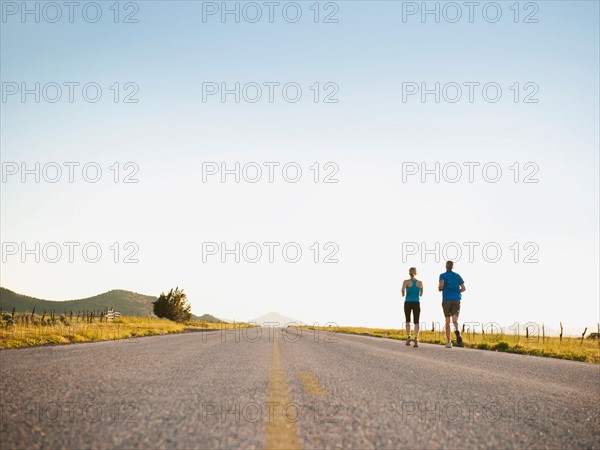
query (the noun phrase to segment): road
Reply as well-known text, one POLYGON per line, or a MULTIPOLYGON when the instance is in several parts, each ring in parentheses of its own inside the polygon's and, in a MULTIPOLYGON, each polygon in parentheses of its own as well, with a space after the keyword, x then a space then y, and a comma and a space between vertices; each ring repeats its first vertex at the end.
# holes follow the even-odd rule
POLYGON ((302 331, 264 328, 231 332, 199 332, 116 341, 0 351, 0 449, 73 448, 183 448, 187 449, 336 448, 350 449, 449 448, 600 448, 600 365, 460 348, 446 349, 441 346, 423 344, 418 348, 406 347, 403 342, 369 337, 302 331))

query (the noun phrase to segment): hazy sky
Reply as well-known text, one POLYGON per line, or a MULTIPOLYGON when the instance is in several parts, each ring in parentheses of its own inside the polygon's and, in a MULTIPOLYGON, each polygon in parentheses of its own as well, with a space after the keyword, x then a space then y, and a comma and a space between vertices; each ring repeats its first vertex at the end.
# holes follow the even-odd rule
POLYGON ((221 2, 139 2, 81 4, 75 10, 34 2, 26 3, 32 13, 23 16, 21 2, 2 2, 1 42, 2 286, 24 294, 47 299, 79 299, 117 288, 155 295, 178 285, 186 290, 195 312, 246 321, 272 310, 303 321, 400 328, 403 319, 400 288, 410 266, 416 266, 425 287, 422 321, 443 320, 437 283, 445 259, 463 251, 455 269, 467 281, 461 320, 477 322, 566 324, 595 326, 599 316, 599 43, 599 2, 554 1, 481 3, 472 13, 464 3, 428 2, 433 13, 421 16, 421 2, 281 2, 270 11, 265 3, 227 2, 232 13, 221 17, 221 2), (232 171, 240 163, 239 184, 232 172, 221 181, 221 162, 232 171), (230 251, 240 244, 240 262, 223 251, 222 242, 230 251), (97 263, 91 262, 98 247, 103 252, 97 263))

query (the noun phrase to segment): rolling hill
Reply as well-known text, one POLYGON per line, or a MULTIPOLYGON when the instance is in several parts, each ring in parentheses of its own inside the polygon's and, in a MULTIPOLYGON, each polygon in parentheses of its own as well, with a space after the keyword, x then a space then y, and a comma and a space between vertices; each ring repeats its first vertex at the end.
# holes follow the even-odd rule
POLYGON ((204 314, 201 316, 197 316, 193 314, 192 315, 192 319, 195 320, 201 320, 207 322, 217 323, 226 322, 210 314, 204 314))
MULTIPOLYGON (((40 299, 19 294, 8 289, 0 287, 0 308, 5 312, 10 312, 14 307, 16 312, 31 312, 35 306, 35 312, 41 314, 44 310, 48 312, 55 310, 58 314, 82 311, 102 310, 107 307, 112 308, 124 315, 143 316, 153 316, 153 302, 157 300, 157 297, 145 295, 125 290, 113 290, 88 298, 75 300, 57 301, 40 299)), ((193 319, 202 320, 208 322, 222 322, 222 320, 209 314, 204 314, 200 316, 192 315, 193 319)))
POLYGON ((3 311, 12 311, 13 307, 18 312, 31 312, 35 306, 36 313, 41 313, 45 310, 49 312, 55 309, 57 313, 70 312, 100 310, 107 307, 112 308, 120 312, 124 315, 138 315, 147 316, 153 314, 153 307, 152 303, 158 298, 124 290, 113 290, 91 297, 83 299, 60 301, 55 301, 39 299, 19 294, 5 288, 0 288, 0 306, 3 311))

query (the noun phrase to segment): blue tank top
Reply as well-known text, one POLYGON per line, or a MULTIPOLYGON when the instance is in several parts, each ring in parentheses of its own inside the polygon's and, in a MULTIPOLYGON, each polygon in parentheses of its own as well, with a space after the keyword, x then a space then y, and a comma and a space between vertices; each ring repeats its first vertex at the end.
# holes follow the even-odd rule
POLYGON ((411 285, 406 288, 406 293, 405 302, 419 302, 420 300, 420 289, 417 285, 418 280, 414 279, 412 279, 412 285, 411 285))

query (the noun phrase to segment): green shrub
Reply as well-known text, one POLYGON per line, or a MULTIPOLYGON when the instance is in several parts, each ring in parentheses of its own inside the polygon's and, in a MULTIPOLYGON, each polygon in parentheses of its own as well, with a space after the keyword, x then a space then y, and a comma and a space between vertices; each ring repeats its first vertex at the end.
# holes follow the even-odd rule
POLYGON ((157 301, 153 302, 153 306, 154 314, 160 318, 166 318, 178 322, 185 322, 191 320, 191 307, 187 301, 187 297, 185 293, 177 287, 176 289, 171 289, 166 295, 163 291, 157 301))
POLYGON ((492 346, 491 349, 497 351, 507 351, 510 347, 509 343, 508 343, 504 341, 500 341, 492 346))
POLYGON ((0 326, 3 327, 9 327, 14 325, 14 321, 11 314, 4 313, 0 318, 0 326))

